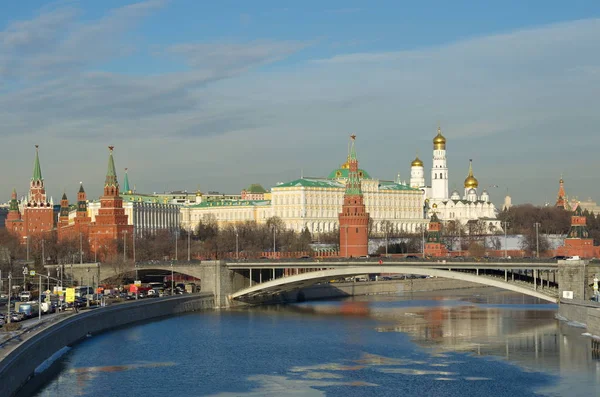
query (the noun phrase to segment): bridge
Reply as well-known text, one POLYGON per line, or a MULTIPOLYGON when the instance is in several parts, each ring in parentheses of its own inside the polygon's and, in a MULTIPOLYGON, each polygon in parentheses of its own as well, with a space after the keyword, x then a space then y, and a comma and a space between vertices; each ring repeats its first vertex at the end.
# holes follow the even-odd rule
POLYGON ((199 279, 204 292, 214 291, 218 306, 226 307, 236 302, 257 303, 273 300, 279 295, 319 283, 328 283, 333 280, 367 274, 374 275, 395 275, 400 274, 438 277, 450 280, 460 280, 517 292, 551 302, 557 302, 563 291, 572 292, 575 299, 590 298, 593 274, 600 274, 600 264, 584 261, 569 261, 547 262, 533 260, 482 262, 444 261, 377 259, 360 259, 354 260, 342 259, 318 260, 308 258, 304 259, 238 261, 157 261, 139 262, 124 269, 118 269, 98 263, 68 265, 65 270, 74 272, 74 279, 86 282, 87 278, 97 274, 96 280, 122 275, 132 276, 137 270, 142 278, 143 274, 166 275, 173 273, 186 275, 199 279))
POLYGON ((229 299, 247 302, 260 301, 279 294, 318 283, 329 282, 331 280, 367 274, 398 274, 428 276, 476 283, 521 293, 551 302, 557 302, 558 288, 556 273, 559 263, 539 262, 445 262, 406 261, 396 262, 391 261, 381 262, 350 261, 322 262, 302 261, 290 262, 279 262, 227 263, 228 269, 239 272, 244 272, 249 281, 249 286, 231 294, 229 299))

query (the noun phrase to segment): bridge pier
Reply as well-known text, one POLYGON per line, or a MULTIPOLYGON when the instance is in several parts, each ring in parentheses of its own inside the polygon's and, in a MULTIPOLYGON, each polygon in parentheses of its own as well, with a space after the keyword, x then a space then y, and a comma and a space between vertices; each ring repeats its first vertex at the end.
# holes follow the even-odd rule
POLYGON ((563 299, 569 299, 587 301, 593 296, 593 279, 596 274, 600 274, 600 264, 596 263, 592 264, 585 260, 575 261, 561 261, 558 261, 558 273, 559 297, 563 299))
POLYGON ((506 283, 508 280, 508 271, 509 270, 505 269, 505 272, 504 279, 506 283))

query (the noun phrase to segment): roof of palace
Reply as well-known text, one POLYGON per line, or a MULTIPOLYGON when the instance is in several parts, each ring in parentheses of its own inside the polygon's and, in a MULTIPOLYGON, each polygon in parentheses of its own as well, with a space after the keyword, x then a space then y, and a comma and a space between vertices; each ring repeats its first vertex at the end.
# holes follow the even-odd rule
POLYGON ((416 188, 413 188, 407 185, 400 184, 392 181, 379 181, 379 189, 382 190, 400 190, 413 191, 417 191, 421 192, 421 190, 416 188))
POLYGON ((185 207, 192 208, 215 207, 238 207, 261 206, 271 206, 271 200, 221 200, 223 201, 218 201, 202 202, 198 204, 189 205, 185 207))
POLYGON ((152 195, 140 194, 139 193, 131 194, 125 192, 120 194, 124 202, 134 202, 155 203, 168 203, 168 199, 152 195))
POLYGON ((302 187, 328 188, 338 188, 342 189, 345 188, 345 184, 331 179, 307 178, 301 178, 295 180, 274 186, 274 188, 302 187))
MULTIPOLYGON (((334 170, 329 174, 328 179, 346 179, 348 178, 349 170, 346 166, 346 164, 345 163, 342 167, 334 170)), ((359 178, 362 179, 372 179, 369 173, 364 170, 359 168, 358 170, 359 178)))

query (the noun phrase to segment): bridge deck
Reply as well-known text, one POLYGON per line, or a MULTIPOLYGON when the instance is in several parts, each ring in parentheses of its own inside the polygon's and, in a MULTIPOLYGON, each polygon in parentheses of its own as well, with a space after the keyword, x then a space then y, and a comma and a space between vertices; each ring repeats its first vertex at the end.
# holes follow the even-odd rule
POLYGON ((311 268, 318 269, 325 268, 329 269, 362 266, 371 266, 374 268, 380 267, 381 265, 398 267, 415 267, 437 269, 474 269, 529 270, 558 270, 558 263, 530 262, 452 262, 401 261, 397 262, 389 261, 385 261, 381 264, 375 261, 348 261, 344 262, 332 261, 327 261, 319 262, 310 260, 300 261, 276 261, 254 262, 228 262, 227 265, 230 270, 243 269, 258 269, 262 268, 269 269, 275 268, 279 269, 284 268, 311 268))

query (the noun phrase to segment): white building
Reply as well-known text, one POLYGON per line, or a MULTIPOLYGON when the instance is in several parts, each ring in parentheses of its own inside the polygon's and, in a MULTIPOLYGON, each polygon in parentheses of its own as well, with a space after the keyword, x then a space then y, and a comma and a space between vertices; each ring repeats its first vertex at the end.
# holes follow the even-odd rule
POLYGON ((464 190, 462 195, 457 191, 453 191, 451 195, 448 194, 448 178, 449 174, 446 159, 446 139, 438 127, 438 132, 433 141, 433 165, 431 171, 431 187, 426 186, 424 176, 425 175, 423 162, 417 157, 411 164, 411 172, 410 187, 419 188, 425 192, 427 212, 429 218, 435 212, 442 221, 457 221, 464 225, 468 222, 477 220, 486 222, 491 230, 501 230, 501 223, 497 218, 497 211, 487 191, 478 192, 479 181, 473 175, 472 161, 470 161, 468 174, 464 182, 464 190))

